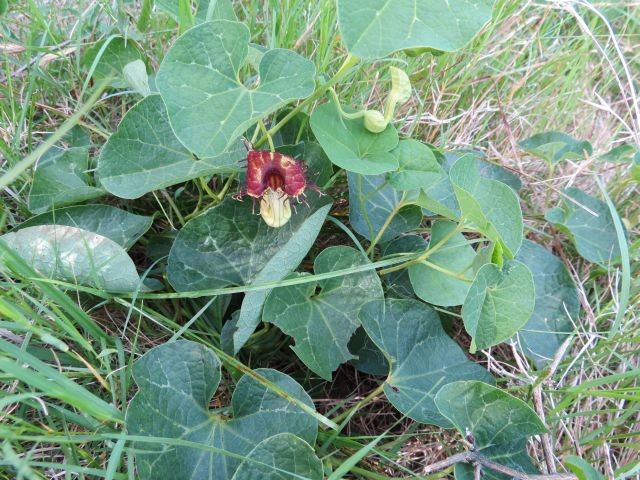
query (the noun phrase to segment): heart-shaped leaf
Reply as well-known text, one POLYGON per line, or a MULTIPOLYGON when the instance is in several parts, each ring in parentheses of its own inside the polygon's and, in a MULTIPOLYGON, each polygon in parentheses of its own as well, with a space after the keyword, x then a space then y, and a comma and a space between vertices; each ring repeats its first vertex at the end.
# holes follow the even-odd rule
POLYGON ((562 197, 563 208, 555 208, 545 212, 545 218, 554 224, 572 239, 578 252, 582 257, 591 262, 606 265, 612 260, 616 260, 620 255, 620 250, 613 218, 606 204, 600 200, 591 196, 577 188, 569 188, 562 191, 569 199, 562 197), (569 200, 574 199, 577 204, 569 200))
POLYGON ((522 183, 518 175, 505 168, 488 161, 485 154, 479 151, 473 150, 457 150, 453 151, 447 151, 443 153, 444 159, 442 166, 448 172, 458 159, 465 155, 472 154, 475 158, 476 166, 481 177, 502 182, 511 188, 517 193, 522 187, 522 183))
POLYGON ((93 68, 92 78, 97 82, 110 76, 109 85, 115 88, 126 88, 128 84, 124 77, 124 69, 126 65, 137 60, 143 60, 142 54, 133 40, 129 38, 116 37, 99 42, 85 51, 82 61, 83 66, 89 70, 93 68))
MULTIPOLYGON (((472 435, 478 452, 499 464, 514 468, 525 473, 535 473, 535 469, 526 452, 527 437, 547 432, 546 428, 531 408, 524 402, 499 389, 485 383, 474 381, 460 381, 443 386, 435 397, 435 403, 438 409, 456 428, 463 436, 472 435)), ((472 465, 456 465, 456 480, 470 480, 474 478, 472 465)), ((483 469, 484 476, 493 479, 505 479, 503 475, 497 474, 487 469, 483 469)))
POLYGON ((249 31, 244 24, 223 20, 217 20, 199 25, 189 30, 178 39, 163 60, 156 79, 157 87, 166 105, 170 121, 177 138, 191 151, 202 158, 218 156, 225 151, 254 123, 292 101, 306 97, 312 93, 315 87, 315 66, 312 62, 289 50, 276 49, 267 51, 262 57, 259 68, 260 83, 256 88, 250 89, 239 81, 239 71, 246 62, 248 53, 249 31))
POLYGON ((447 306, 461 305, 464 301, 474 276, 473 265, 476 253, 462 233, 451 232, 456 228, 456 224, 446 221, 435 221, 432 226, 429 248, 433 248, 441 242, 445 242, 423 262, 413 264, 409 268, 409 274, 412 286, 417 296, 423 300, 434 305, 447 306))
POLYGON ((579 160, 585 159, 585 154, 592 155, 592 145, 587 141, 580 141, 569 135, 561 132, 543 132, 535 135, 525 140, 519 141, 518 146, 529 153, 546 161, 551 164, 553 164, 566 159, 579 160))
POLYGON ((239 170, 238 161, 246 157, 246 150, 240 141, 235 142, 226 152, 214 157, 197 159, 179 142, 172 130, 162 98, 158 95, 151 95, 141 101, 126 113, 116 132, 109 139, 102 149, 98 165, 98 175, 102 184, 109 192, 122 198, 137 198, 151 191, 209 174, 239 170))
POLYGON ((500 242, 507 257, 513 258, 520 247, 523 236, 523 219, 518 197, 511 188, 499 181, 485 178, 480 175, 473 155, 467 154, 457 160, 450 170, 450 177, 463 217, 474 224, 479 230, 483 234, 493 241, 500 242))
POLYGON ((13 231, 40 225, 64 225, 79 228, 109 238, 127 250, 152 226, 153 217, 138 215, 107 205, 81 205, 62 208, 33 217, 17 226, 13 231))
MULTIPOLYGON (((410 254, 424 252, 428 246, 428 242, 420 235, 404 235, 395 239, 386 245, 383 251, 384 257, 397 254, 410 254)), ((395 295, 404 298, 415 298, 414 290, 410 280, 409 271, 408 267, 387 274, 383 277, 389 288, 395 295)))
POLYGON ((389 174, 389 182, 392 187, 401 191, 418 189, 419 188, 429 189, 443 180, 446 174, 442 167, 429 147, 423 143, 411 139, 407 140, 401 140, 393 151, 398 160, 399 168, 395 171, 389 174))
POLYGON ((360 321, 370 337, 386 356, 391 366, 391 370, 384 386, 385 395, 398 410, 417 421, 447 427, 451 426, 450 422, 440 414, 434 402, 435 395, 446 384, 459 380, 480 380, 485 382, 494 383, 493 379, 487 371, 467 358, 461 348, 447 335, 442 327, 438 314, 430 307, 416 300, 387 299, 371 301, 363 306, 360 312, 360 321))
POLYGON ((485 264, 478 271, 464 301, 462 313, 465 328, 472 337, 472 353, 476 348, 485 349, 497 344, 511 337, 527 322, 533 313, 535 302, 535 293, 532 273, 523 263, 516 261, 506 261, 501 271, 496 264, 485 264))
MULTIPOLYGON (((208 405, 220 382, 220 360, 212 351, 202 345, 187 341, 178 341, 153 348, 134 364, 134 379, 140 389, 129 404, 126 416, 127 431, 130 435, 150 437, 148 442, 134 442, 138 472, 142 480, 161 478, 195 478, 209 480, 216 478, 231 478, 238 467, 262 441, 281 433, 293 434, 310 444, 314 443, 317 432, 317 421, 294 403, 275 394, 249 375, 243 376, 237 384, 231 402, 232 419, 208 411, 208 405), (176 439, 174 444, 163 444, 153 437, 176 439), (203 448, 195 448, 185 442, 201 443, 203 448)), ((301 386, 288 376, 272 369, 257 369, 256 373, 275 384, 291 396, 311 407, 313 403, 301 386)), ((271 449, 275 467, 290 461, 289 451, 273 448, 281 443, 262 445, 252 458, 259 460, 271 449)))
POLYGON ((398 169, 398 158, 391 152, 398 144, 398 133, 390 123, 381 133, 370 133, 364 126, 362 119, 349 120, 342 118, 333 102, 329 102, 316 108, 311 116, 310 125, 315 136, 332 163, 348 171, 365 175, 376 175, 398 169))
MULTIPOLYGON (((347 345, 352 335, 359 326, 358 313, 363 304, 372 299, 382 298, 383 294, 379 278, 374 270, 367 271, 293 286, 277 288, 270 294, 264 307, 263 320, 275 324, 285 333, 293 337, 297 343, 292 349, 308 367, 323 378, 331 380, 332 373, 338 366, 354 357, 349 351, 347 345), (316 288, 320 288, 320 292, 316 293, 316 288)), ((348 246, 338 246, 325 249, 315 258, 314 271, 316 275, 327 273, 369 263, 368 259, 360 252, 348 246)))
POLYGON ((15 232, 11 232, 0 237, 27 262, 44 276, 74 283, 91 286, 102 290, 120 292, 131 292, 140 288, 140 279, 133 262, 122 247, 109 238, 78 228, 59 225, 42 225, 24 228, 15 232))
POLYGON ((338 0, 338 22, 343 39, 350 53, 366 59, 377 59, 399 50, 408 49, 431 49, 441 51, 454 51, 461 48, 491 19, 493 0, 456 0, 425 2, 420 0, 369 0, 365 2, 358 0, 338 0))
POLYGON ((89 168, 88 150, 84 147, 77 147, 66 149, 54 147, 45 153, 39 160, 34 173, 31 189, 29 193, 28 204, 29 210, 34 213, 41 213, 51 209, 92 199, 102 196, 105 192, 100 188, 93 186, 88 172, 89 168))
POLYGON ((518 334, 523 344, 524 349, 540 368, 554 356, 556 351, 566 338, 566 334, 573 330, 572 320, 576 320, 580 310, 580 303, 576 286, 562 261, 543 247, 529 240, 525 240, 515 259, 526 265, 532 271, 535 290, 535 306, 532 316, 518 334))
MULTIPOLYGON (((326 204, 323 199, 323 206, 309 216, 292 235, 286 244, 272 256, 260 271, 255 276, 252 283, 259 284, 279 281, 296 268, 305 257, 315 241, 330 209, 331 204, 326 204)), ((244 345, 259 323, 264 303, 271 290, 266 289, 247 293, 243 300, 236 328, 233 336, 234 348, 234 354, 244 345)))
POLYGON ((268 438, 259 443, 247 456, 245 461, 239 466, 232 480, 279 480, 298 479, 321 480, 323 476, 323 469, 321 461, 317 457, 313 449, 307 442, 290 433, 281 433, 268 438))
POLYGON ((360 175, 348 172, 349 194, 349 221, 355 231, 370 241, 377 237, 381 229, 385 224, 390 214, 399 207, 400 208, 391 221, 386 227, 379 241, 383 243, 388 241, 403 233, 417 228, 420 224, 423 217, 421 209, 417 205, 403 204, 403 194, 388 185, 384 175, 360 175))

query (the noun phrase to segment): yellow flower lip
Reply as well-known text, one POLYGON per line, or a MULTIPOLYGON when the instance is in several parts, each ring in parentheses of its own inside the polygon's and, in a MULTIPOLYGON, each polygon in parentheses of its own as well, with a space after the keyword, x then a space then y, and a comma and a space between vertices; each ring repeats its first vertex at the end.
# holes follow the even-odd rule
POLYGON ((264 191, 263 195, 260 201, 260 215, 268 226, 275 228, 279 228, 285 225, 291 219, 291 212, 290 197, 279 188, 274 191, 271 187, 267 187, 264 191))

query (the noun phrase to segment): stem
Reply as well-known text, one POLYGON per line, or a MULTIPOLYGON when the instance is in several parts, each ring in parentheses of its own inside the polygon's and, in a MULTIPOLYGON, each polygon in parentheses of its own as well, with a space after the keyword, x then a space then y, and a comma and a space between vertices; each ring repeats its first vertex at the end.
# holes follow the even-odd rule
POLYGON ((332 87, 327 91, 330 93, 338 111, 342 117, 348 120, 353 120, 364 117, 365 112, 364 110, 351 113, 345 112, 342 107, 340 103, 339 99, 334 89, 332 87))
POLYGON ((405 205, 401 200, 394 208, 389 215, 366 251, 367 255, 372 255, 375 246, 380 240, 389 226, 395 216, 397 215, 401 208, 405 206, 405 205))
POLYGON ((527 474, 520 471, 495 462, 487 458, 477 451, 468 451, 456 454, 446 459, 427 466, 423 469, 424 473, 429 474, 442 470, 458 463, 468 463, 477 464, 481 466, 504 474, 520 480, 576 480, 577 476, 570 474, 551 474, 547 475, 527 474))
POLYGON ((261 130, 262 130, 264 137, 262 138, 266 137, 268 141, 270 148, 271 152, 275 152, 275 148, 273 142, 272 137, 268 131, 267 130, 263 120, 260 120, 258 123, 261 130))
MULTIPOLYGON (((299 104, 284 117, 273 127, 267 132, 272 136, 277 132, 292 118, 307 106, 313 103, 318 99, 330 88, 349 72, 350 69, 359 62, 358 58, 349 54, 339 69, 333 77, 324 84, 316 88, 313 94, 299 104)), ((268 138, 264 136, 256 143, 254 148, 259 148, 268 138)))
POLYGON ((427 266, 431 268, 444 274, 465 282, 471 283, 473 280, 468 278, 461 273, 457 273, 442 267, 426 260, 424 260, 420 263, 424 263, 427 266))
POLYGON ((199 180, 200 185, 204 190, 207 194, 209 196, 214 199, 216 198, 216 194, 211 189, 208 185, 208 182, 203 178, 205 177, 200 177, 199 180))
POLYGON ((435 245, 431 248, 427 249, 421 256, 396 266, 380 270, 379 274, 384 275, 406 268, 414 264, 423 262, 429 258, 434 253, 444 246, 455 234, 461 231, 465 228, 463 219, 461 219, 459 224, 449 232, 435 245))
POLYGON ((383 392, 384 386, 384 382, 375 389, 359 402, 357 404, 333 418, 332 421, 338 424, 344 419, 351 416, 361 408, 373 400, 383 392))

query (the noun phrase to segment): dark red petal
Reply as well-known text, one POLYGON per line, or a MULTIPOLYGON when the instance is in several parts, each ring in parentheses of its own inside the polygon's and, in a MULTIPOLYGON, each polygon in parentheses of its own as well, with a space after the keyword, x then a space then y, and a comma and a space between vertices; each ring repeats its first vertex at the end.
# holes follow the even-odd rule
POLYGON ((296 197, 302 194, 306 187, 306 180, 302 164, 294 159, 290 157, 275 152, 256 150, 251 150, 248 154, 248 163, 246 185, 248 195, 258 198, 262 196, 268 185, 268 177, 276 175, 281 177, 284 187, 284 192, 291 197, 296 197))

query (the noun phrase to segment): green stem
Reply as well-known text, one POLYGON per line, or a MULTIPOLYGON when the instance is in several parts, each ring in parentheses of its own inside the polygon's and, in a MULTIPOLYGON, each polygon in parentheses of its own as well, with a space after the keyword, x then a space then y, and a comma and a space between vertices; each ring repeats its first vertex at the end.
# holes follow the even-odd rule
MULTIPOLYGON (((349 54, 339 69, 333 77, 324 84, 316 88, 313 94, 299 104, 293 109, 281 120, 267 132, 272 136, 282 128, 292 118, 308 105, 312 104, 322 96, 330 88, 349 72, 350 69, 359 62, 358 58, 349 54)), ((264 136, 256 143, 254 148, 258 148, 267 141, 267 137, 264 136)))
POLYGON ((397 204, 389 215, 371 243, 366 251, 367 255, 372 255, 375 247, 382 237, 392 221, 395 216, 397 215, 401 208, 405 206, 405 205, 402 201, 397 204))
POLYGON ((341 105, 338 97, 334 89, 331 88, 327 91, 330 93, 338 111, 343 118, 350 120, 354 120, 362 117, 366 114, 364 110, 351 113, 344 111, 341 105))
POLYGON ((354 414, 361 408, 373 400, 380 395, 383 391, 384 387, 384 382, 371 392, 363 399, 354 406, 333 418, 332 421, 338 425, 343 420, 348 417, 350 417, 354 414))
POLYGON ((460 273, 456 273, 426 260, 423 260, 422 263, 431 268, 442 273, 462 281, 470 283, 473 281, 460 273))
POLYGON ((272 137, 268 131, 267 130, 263 120, 260 120, 258 123, 260 128, 263 133, 264 137, 262 138, 266 137, 268 141, 270 148, 271 152, 275 152, 275 149, 272 137))
POLYGON ((461 219, 459 224, 449 232, 435 245, 427 250, 419 257, 396 266, 380 270, 379 274, 384 275, 406 268, 414 264, 423 262, 441 248, 457 233, 465 229, 463 219, 461 219))

